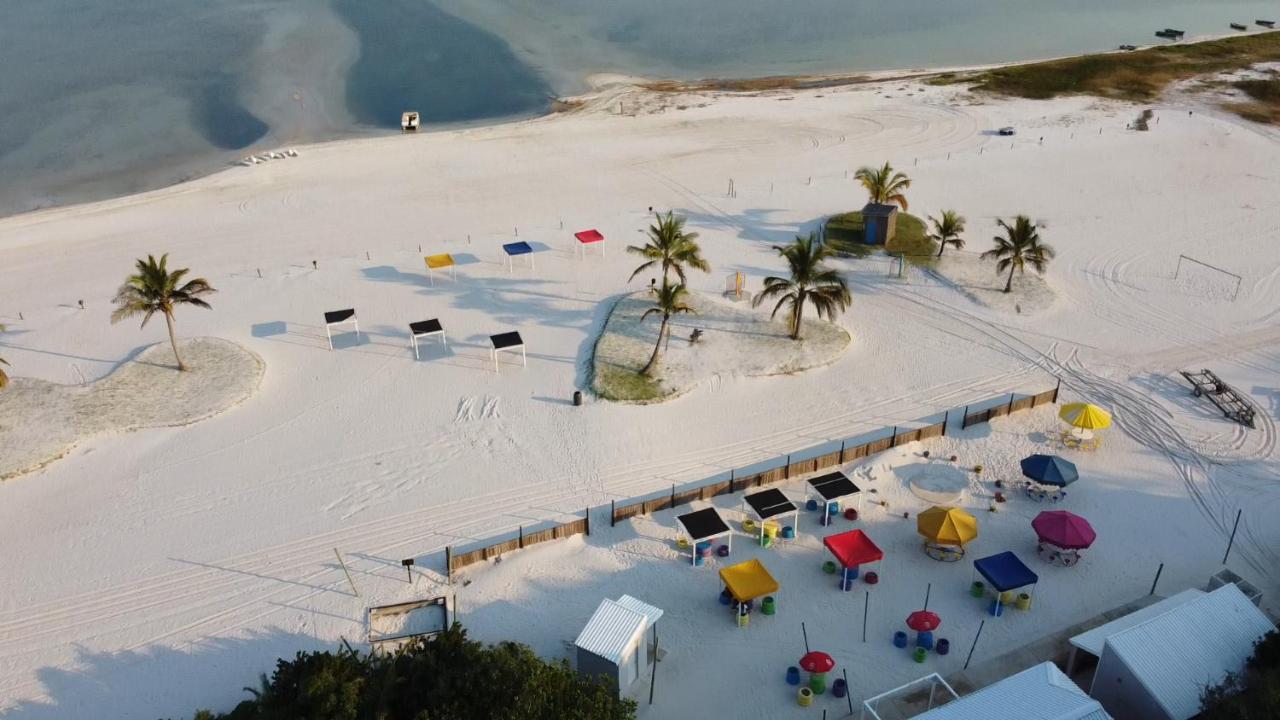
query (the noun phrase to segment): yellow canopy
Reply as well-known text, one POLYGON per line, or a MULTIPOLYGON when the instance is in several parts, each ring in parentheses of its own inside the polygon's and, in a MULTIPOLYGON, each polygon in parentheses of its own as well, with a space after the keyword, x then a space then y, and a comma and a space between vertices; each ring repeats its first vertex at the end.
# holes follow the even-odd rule
POLYGON ((452 266, 455 264, 454 258, 448 253, 424 256, 425 263, 429 269, 440 269, 452 266))
POLYGON ((1111 425, 1111 417, 1108 412, 1097 406, 1085 403, 1072 403, 1063 406, 1058 414, 1060 418, 1074 427, 1088 430, 1105 429, 1111 425))
POLYGON ((935 506, 919 514, 917 520, 917 531, 929 541, 937 544, 962 546, 979 536, 976 519, 968 513, 957 508, 935 506))
POLYGON ((781 587, 758 559, 753 559, 719 570, 719 576, 733 597, 740 602, 745 602, 776 591, 781 587))

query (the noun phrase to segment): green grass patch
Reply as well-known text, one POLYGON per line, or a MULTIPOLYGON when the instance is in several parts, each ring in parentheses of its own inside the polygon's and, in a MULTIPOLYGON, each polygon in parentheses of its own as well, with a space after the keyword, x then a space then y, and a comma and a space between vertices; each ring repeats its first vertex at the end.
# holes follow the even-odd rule
POLYGON ((638 370, 605 363, 597 363, 593 387, 597 395, 603 399, 618 402, 643 403, 658 400, 669 394, 657 380, 642 375, 638 370))
POLYGON ((1072 94, 1083 94, 1130 101, 1146 101, 1155 98, 1169 83, 1205 74, 1243 69, 1257 63, 1280 61, 1280 30, 1202 42, 1154 47, 1137 51, 1099 54, 1006 67, 969 74, 964 80, 974 83, 974 88, 1004 95, 1040 99, 1072 94))
POLYGON ((887 246, 869 245, 864 242, 864 223, 860 210, 832 216, 825 225, 825 240, 840 253, 856 257, 866 257, 882 251, 894 254, 906 254, 910 262, 930 262, 937 251, 937 244, 929 238, 925 221, 918 217, 904 212, 899 212, 894 236, 887 246))

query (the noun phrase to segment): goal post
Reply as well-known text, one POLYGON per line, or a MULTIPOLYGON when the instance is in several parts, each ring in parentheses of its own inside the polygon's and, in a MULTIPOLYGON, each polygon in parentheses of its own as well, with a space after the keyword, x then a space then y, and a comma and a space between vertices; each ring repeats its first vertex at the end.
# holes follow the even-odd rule
POLYGON ((1242 283, 1242 277, 1239 275, 1180 253, 1175 271, 1174 280, 1179 279, 1183 266, 1184 262, 1200 266, 1224 275, 1234 280, 1234 284, 1232 297, 1232 301, 1236 300, 1242 283))
POLYGON ((745 288, 746 284, 746 275, 742 272, 733 272, 726 277, 725 296, 737 301, 743 299, 746 292, 745 288))

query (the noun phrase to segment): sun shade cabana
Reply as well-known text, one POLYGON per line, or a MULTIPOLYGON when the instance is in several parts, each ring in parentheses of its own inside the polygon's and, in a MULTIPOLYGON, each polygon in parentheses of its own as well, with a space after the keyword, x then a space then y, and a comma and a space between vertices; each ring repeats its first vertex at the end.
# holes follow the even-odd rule
POLYGON ((844 583, 857 578, 860 565, 882 561, 884 552, 861 530, 856 529, 824 537, 823 543, 843 568, 842 579, 844 583))
POLYGON ((516 331, 512 331, 489 336, 492 344, 491 355, 494 363, 495 373, 499 372, 498 352, 506 350, 514 352, 517 348, 521 352, 522 358, 522 365, 527 366, 527 358, 523 341, 521 335, 516 331))
POLYGON ((1023 459, 1020 463, 1023 475, 1039 484, 1062 488, 1074 482, 1079 478, 1079 474, 1074 464, 1058 456, 1036 454, 1023 459))
POLYGON ((965 555, 964 545, 978 537, 978 528, 976 519, 970 514, 958 508, 935 506, 917 515, 917 532, 925 538, 925 552, 936 560, 957 561, 965 555))
POLYGON ((1059 417, 1073 427, 1088 430, 1107 429, 1111 424, 1111 415, 1105 410, 1095 405, 1084 403, 1070 403, 1062 407, 1059 413, 1059 417))
POLYGON ((590 230, 579 231, 574 235, 578 242, 578 246, 581 250, 583 259, 585 259, 586 250, 589 245, 598 244, 601 250, 601 256, 605 257, 605 237, 597 229, 588 229, 590 230))
POLYGON ((1032 571, 1011 551, 1007 551, 979 559, 974 562, 974 570, 983 577, 996 592, 996 597, 993 614, 997 614, 1003 602, 1002 594, 1032 585, 1030 593, 1034 596, 1034 587, 1039 577, 1032 571))
POLYGON ((434 287, 434 275, 436 270, 441 270, 448 269, 450 273, 451 279, 456 280, 456 262, 452 255, 447 253, 425 256, 424 261, 427 268, 430 282, 434 287))
POLYGON ((751 514, 759 521, 760 539, 763 545, 766 533, 765 521, 790 514, 793 518, 792 523, 793 531, 798 521, 798 506, 793 503, 779 490, 775 488, 766 490, 744 496, 743 500, 744 514, 751 514))
POLYGON ((810 479, 808 483, 811 489, 807 494, 816 494, 822 499, 824 523, 829 520, 831 503, 836 502, 852 497, 857 497, 859 506, 861 508, 861 490, 843 473, 838 471, 810 479))
POLYGON ((533 249, 525 240, 512 243, 504 244, 503 249, 506 254, 509 273, 513 271, 513 260, 515 256, 527 255, 529 258, 529 266, 531 270, 535 268, 533 254, 533 249))
POLYGON ((780 586, 759 559, 753 559, 719 570, 719 577, 732 597, 741 604, 778 591, 780 586))
POLYGON ((438 335, 442 343, 447 346, 447 338, 441 323, 438 319, 429 319, 431 320, 418 321, 409 323, 411 338, 411 345, 415 354, 415 359, 420 359, 418 343, 419 339, 438 335))
POLYGON ((328 311, 324 313, 326 332, 330 349, 333 350, 332 329, 336 326, 344 325, 349 323, 353 326, 357 336, 357 342, 359 339, 359 333, 358 322, 355 309, 342 309, 344 310, 328 311))
POLYGON ((1071 512, 1055 510, 1040 512, 1032 522, 1032 526, 1039 540, 1038 553, 1042 558, 1052 563, 1060 563, 1067 566, 1075 565, 1080 560, 1080 551, 1091 546, 1096 539, 1096 533, 1087 520, 1071 512))
POLYGON ((732 530, 714 507, 680 515, 676 518, 677 522, 690 538, 691 564, 697 565, 697 544, 702 541, 710 541, 720 537, 728 537, 728 547, 732 548, 732 530))

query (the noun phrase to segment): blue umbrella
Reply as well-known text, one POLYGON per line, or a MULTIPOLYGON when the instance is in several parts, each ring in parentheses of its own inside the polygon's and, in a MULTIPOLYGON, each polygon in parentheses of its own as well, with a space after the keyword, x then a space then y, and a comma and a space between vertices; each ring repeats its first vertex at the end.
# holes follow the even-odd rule
POLYGON ((1057 456, 1042 455, 1038 454, 1027 457, 1021 461, 1021 468, 1024 476, 1040 484, 1060 487, 1064 487, 1076 481, 1080 476, 1074 464, 1057 456))

